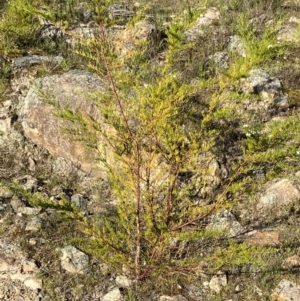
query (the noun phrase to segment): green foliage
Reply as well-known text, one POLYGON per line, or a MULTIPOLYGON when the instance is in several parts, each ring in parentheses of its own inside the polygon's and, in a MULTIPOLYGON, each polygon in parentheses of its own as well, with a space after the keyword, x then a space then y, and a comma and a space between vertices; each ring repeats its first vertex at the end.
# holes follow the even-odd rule
POLYGON ((275 32, 276 33, 280 27, 283 21, 279 20, 276 24, 267 26, 264 29, 262 33, 257 33, 258 29, 255 25, 251 24, 249 20, 245 14, 240 14, 235 24, 235 29, 236 33, 243 42, 244 44, 244 50, 246 54, 246 57, 241 57, 239 56, 233 57, 233 61, 229 68, 226 75, 231 79, 235 80, 247 76, 249 71, 254 68, 258 66, 264 66, 271 62, 274 58, 279 56, 284 53, 286 46, 283 44, 278 44, 275 32))
POLYGON ((300 130, 300 123, 297 114, 293 114, 283 120, 271 121, 252 131, 254 133, 247 138, 244 143, 245 144, 246 160, 256 166, 259 164, 265 167, 268 172, 268 178, 274 178, 277 174, 286 170, 290 171, 297 166, 300 159, 299 156, 299 143, 300 143, 298 135, 294 135, 300 130))
POLYGON ((212 256, 207 259, 213 270, 217 271, 223 268, 227 268, 235 266, 242 266, 250 263, 253 267, 258 267, 262 269, 267 266, 267 262, 264 261, 262 254, 270 256, 275 250, 260 247, 256 247, 250 246, 246 244, 238 244, 230 240, 228 248, 222 248, 221 250, 217 250, 212 256))
MULTIPOLYGON (((231 52, 227 71, 213 65, 207 73, 203 61, 212 54, 224 50, 221 41, 212 41, 215 36, 210 32, 204 37, 193 43, 185 42, 185 32, 204 9, 193 1, 181 1, 167 8, 167 4, 177 2, 166 0, 158 2, 157 6, 145 5, 131 21, 127 28, 133 28, 149 11, 153 17, 158 29, 163 28, 163 22, 168 21, 168 47, 165 51, 162 64, 158 63, 156 56, 162 49, 146 40, 135 39, 133 48, 125 55, 118 53, 104 28, 116 25, 109 17, 107 8, 113 1, 95 1, 87 5, 95 9, 100 32, 95 38, 81 41, 72 55, 80 55, 85 67, 105 79, 105 89, 86 95, 103 114, 98 121, 68 107, 61 108, 51 94, 43 95, 45 102, 57 109, 57 116, 68 122, 69 126, 64 131, 84 142, 89 149, 97 154, 99 168, 106 172, 117 206, 111 212, 98 216, 84 218, 65 200, 55 202, 45 199, 38 194, 30 194, 19 186, 11 187, 16 194, 26 198, 32 206, 52 207, 65 214, 66 219, 76 219, 84 235, 71 240, 82 249, 109 264, 116 270, 124 272, 138 280, 174 280, 191 277, 193 268, 201 261, 207 259, 212 270, 227 269, 232 270, 238 267, 252 265, 259 268, 265 268, 262 259, 272 255, 273 250, 238 244, 228 239, 224 231, 210 231, 205 227, 208 217, 224 208, 231 208, 241 199, 249 199, 265 181, 297 169, 299 162, 299 138, 300 124, 296 113, 280 121, 263 122, 243 109, 244 101, 257 101, 258 95, 243 95, 239 88, 239 80, 248 75, 249 70, 259 67, 266 67, 277 57, 282 56, 288 45, 277 44, 276 33, 284 18, 260 31, 260 25, 249 21, 253 13, 257 13, 259 7, 268 7, 268 14, 279 1, 229 1, 226 11, 232 19, 231 34, 236 34, 244 41, 246 58, 231 52), (203 201, 200 191, 207 186, 210 178, 209 162, 216 157, 227 159, 228 177, 217 183, 209 202, 203 201), (255 169, 264 169, 267 178, 259 179, 252 176, 255 169), (167 17, 170 13, 186 9, 184 17, 167 17), (203 251, 208 258, 202 258, 203 251)), ((68 27, 76 14, 75 7, 79 2, 74 0, 56 1, 27 1, 13 0, 7 3, 0 25, 1 51, 6 54, 18 53, 24 46, 33 45, 39 26, 39 16, 68 27)), ((294 90, 289 93, 293 101, 293 105, 297 105, 300 91, 294 90)), ((2 92, 9 74, 8 68, 3 68, 3 75, 2 92)), ((135 289, 128 293, 127 300, 135 300, 135 289)), ((210 5, 211 1, 204 1, 201 5, 210 5)), ((71 68, 66 62, 65 69, 71 68)))
MULTIPOLYGON (((184 26, 172 23, 168 32, 170 39, 165 66, 154 64, 147 58, 147 41, 136 42, 135 49, 117 60, 118 55, 110 46, 102 31, 97 39, 82 42, 83 49, 89 48, 93 51, 81 54, 92 59, 93 70, 101 77, 105 72, 109 82, 106 93, 101 92, 91 98, 103 114, 104 121, 89 120, 89 128, 86 119, 81 119, 76 112, 71 112, 67 109, 61 113, 61 117, 73 122, 79 122, 79 127, 83 136, 87 136, 94 141, 101 141, 101 145, 94 145, 94 151, 98 152, 102 167, 108 175, 117 204, 116 213, 102 220, 84 221, 80 223, 85 233, 94 237, 94 240, 76 240, 80 247, 108 262, 118 270, 125 269, 137 279, 149 278, 178 271, 191 263, 191 258, 183 259, 176 250, 172 250, 172 242, 180 240, 184 229, 184 239, 188 241, 197 241, 201 235, 197 227, 189 227, 226 205, 222 192, 212 205, 198 205, 191 196, 192 190, 204 184, 202 178, 208 171, 198 172, 199 158, 211 149, 218 132, 209 128, 205 123, 191 122, 190 100, 199 92, 200 86, 186 82, 176 65, 183 53, 194 45, 183 43, 184 26)), ((230 117, 229 111, 219 111, 211 109, 209 116, 213 119, 230 117)), ((207 156, 207 162, 212 157, 207 156)))
POLYGON ((3 15, 1 16, 0 27, 1 39, 0 50, 5 54, 11 53, 18 52, 22 47, 34 44, 39 27, 38 14, 43 14, 42 10, 36 8, 36 1, 29 1, 13 0, 6 3, 3 15))
POLYGON ((32 193, 23 188, 22 185, 16 183, 12 183, 9 187, 18 197, 25 198, 26 200, 29 204, 31 206, 37 207, 38 206, 44 208, 51 208, 55 209, 59 212, 63 212, 71 218, 72 218, 72 212, 76 213, 78 212, 77 208, 72 205, 67 199, 63 198, 59 201, 53 201, 45 197, 41 194, 37 193, 32 193))

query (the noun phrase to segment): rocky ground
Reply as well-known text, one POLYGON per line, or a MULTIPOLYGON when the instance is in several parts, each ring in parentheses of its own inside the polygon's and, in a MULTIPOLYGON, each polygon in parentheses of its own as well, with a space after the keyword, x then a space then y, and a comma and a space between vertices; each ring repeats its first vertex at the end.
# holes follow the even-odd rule
MULTIPOLYGON (((102 117, 98 107, 86 97, 86 93, 106 89, 107 83, 105 77, 101 80, 91 72, 80 69, 80 63, 74 68, 65 67, 65 54, 27 54, 21 57, 3 58, 2 68, 9 66, 11 73, 7 89, 2 93, 0 107, 0 255, 0 300, 94 300, 107 301, 136 300, 130 297, 131 288, 137 285, 125 272, 117 274, 108 266, 72 243, 74 237, 82 235, 74 221, 74 208, 84 217, 104 214, 114 207, 106 177, 96 166, 94 154, 85 149, 85 141, 80 141, 60 130, 73 127, 71 122, 59 118, 55 112, 56 106, 67 106, 72 110, 84 113, 101 123, 102 117)), ((205 261, 198 263, 193 272, 197 280, 185 283, 176 283, 176 289, 167 295, 162 287, 154 291, 155 284, 149 284, 150 292, 141 291, 140 300, 178 301, 233 300, 274 300, 279 301, 300 300, 299 269, 300 265, 299 230, 300 171, 295 158, 287 157, 286 160, 295 160, 294 169, 284 170, 272 179, 268 179, 265 166, 251 168, 246 175, 258 182, 257 191, 235 198, 244 200, 213 214, 206 219, 204 226, 207 230, 225 230, 234 243, 263 248, 263 253, 273 252, 271 256, 258 255, 257 259, 265 261, 266 267, 261 269, 253 269, 242 262, 237 271, 228 269, 224 263, 215 271, 208 271, 205 261)), ((243 131, 237 128, 235 134, 243 132, 244 138, 260 135, 260 131, 268 131, 274 121, 285 121, 292 114, 299 114, 299 71, 293 71, 293 78, 289 78, 289 70, 299 68, 298 47, 299 42, 300 6, 299 1, 286 1, 279 7, 288 14, 276 32, 277 43, 290 43, 289 50, 268 71, 258 66, 252 69, 240 80, 236 89, 244 101, 235 103, 236 115, 263 121, 264 127, 258 130, 248 127, 247 119, 243 120, 243 131)), ((202 37, 224 35, 223 41, 226 46, 223 50, 209 54, 208 64, 205 70, 210 77, 210 65, 227 71, 232 53, 241 58, 251 58, 250 50, 238 34, 231 35, 225 21, 224 10, 217 7, 206 7, 203 12, 185 32, 184 39, 189 42, 201 41, 202 37)), ((56 24, 41 22, 40 39, 49 39, 54 46, 58 38, 64 39, 69 48, 75 46, 78 36, 88 38, 97 35, 98 28, 93 20, 93 11, 83 10, 81 20, 68 30, 61 28, 56 24)), ((147 19, 127 27, 123 18, 121 24, 107 31, 120 55, 125 55, 134 49, 135 39, 152 39, 153 32, 157 35, 155 22, 147 19)), ((209 172, 205 179, 208 184, 201 192, 201 196, 209 203, 226 178, 235 155, 240 156, 237 144, 231 144, 224 138, 225 148, 233 151, 227 154, 227 160, 214 156, 206 167, 209 172)), ((266 27, 277 21, 269 18, 268 12, 262 13, 250 21, 266 27)), ((123 13, 125 19, 133 17, 134 11, 125 7, 112 9, 113 16, 123 13)), ((226 101, 226 90, 220 90, 224 108, 232 106, 232 100, 226 101)), ((210 248, 216 248, 223 243, 217 241, 210 248)), ((164 57, 165 48, 156 62, 164 57)))

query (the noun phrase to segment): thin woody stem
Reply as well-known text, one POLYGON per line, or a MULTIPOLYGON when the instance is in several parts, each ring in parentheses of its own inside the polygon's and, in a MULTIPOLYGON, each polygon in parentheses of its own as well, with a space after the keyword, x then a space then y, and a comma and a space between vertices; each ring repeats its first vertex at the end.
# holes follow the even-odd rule
MULTIPOLYGON (((136 229, 135 264, 135 275, 136 279, 140 279, 140 265, 141 243, 141 207, 141 172, 140 168, 141 160, 141 153, 138 141, 136 140, 134 135, 129 125, 128 120, 125 114, 121 100, 117 91, 116 85, 112 74, 110 70, 108 60, 102 45, 100 47, 101 55, 104 62, 105 67, 107 74, 114 96, 114 98, 119 109, 121 114, 121 117, 125 125, 126 130, 130 138, 130 141, 133 143, 135 151, 134 162, 135 167, 133 168, 133 172, 135 176, 136 188, 135 194, 136 194, 136 229)), ((102 41, 106 41, 106 37, 104 29, 102 25, 99 25, 100 29, 101 39, 102 41)))

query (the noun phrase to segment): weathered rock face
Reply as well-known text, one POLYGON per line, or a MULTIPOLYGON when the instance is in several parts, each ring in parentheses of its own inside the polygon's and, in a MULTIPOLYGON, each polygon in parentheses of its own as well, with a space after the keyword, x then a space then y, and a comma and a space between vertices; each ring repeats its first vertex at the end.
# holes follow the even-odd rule
POLYGON ((294 300, 295 301, 300 300, 300 286, 295 283, 292 282, 287 280, 282 280, 277 286, 274 290, 271 296, 272 296, 272 300, 277 301, 290 301, 294 300))
POLYGON ((220 293, 221 289, 227 286, 227 276, 221 272, 220 272, 216 274, 218 275, 213 276, 210 282, 209 281, 209 286, 211 290, 217 293, 220 293))
POLYGON ((140 43, 144 41, 149 41, 149 39, 154 38, 153 35, 156 34, 156 29, 155 25, 151 22, 147 20, 143 20, 133 25, 135 26, 131 28, 127 28, 122 32, 118 35, 113 43, 118 52, 122 55, 126 55, 127 54, 131 51, 140 43))
POLYGON ((263 230, 255 230, 248 233, 247 234, 245 239, 245 243, 246 243, 253 246, 263 246, 261 247, 268 246, 278 246, 282 244, 282 240, 280 236, 280 231, 276 229, 265 229, 263 230))
POLYGON ((260 94, 259 95, 262 100, 271 101, 276 100, 276 98, 281 97, 283 94, 282 89, 282 85, 279 79, 271 76, 265 71, 261 69, 254 69, 249 72, 249 76, 246 81, 243 87, 243 92, 247 94, 252 93, 260 94))
POLYGON ((41 300, 43 293, 41 292, 42 284, 42 280, 37 278, 36 273, 38 272, 38 268, 35 261, 31 259, 26 258, 26 254, 23 253, 18 246, 5 241, 1 239, 0 242, 0 271, 1 275, 0 288, 0 300, 25 300, 22 298, 26 298, 26 300, 41 300))
POLYGON ((268 209, 272 208, 274 210, 283 206, 290 204, 294 202, 300 198, 300 193, 298 188, 294 182, 290 180, 286 179, 281 179, 272 184, 266 189, 264 194, 260 197, 257 208, 262 209, 268 209))
POLYGON ((18 69, 26 67, 29 67, 38 64, 52 64, 55 66, 54 67, 59 65, 62 62, 63 58, 64 57, 58 56, 49 56, 31 55, 27 55, 29 56, 17 57, 19 58, 14 58, 12 62, 12 66, 14 69, 18 69))
POLYGON ((79 164, 83 170, 90 172, 95 170, 92 161, 93 156, 87 151, 83 143, 77 141, 69 134, 63 133, 63 129, 75 126, 69 121, 64 121, 55 115, 57 110, 52 103, 59 107, 69 109, 74 112, 78 111, 91 117, 96 120, 100 120, 100 113, 96 106, 92 101, 88 100, 86 93, 94 91, 104 91, 104 85, 99 79, 90 73, 82 71, 74 70, 60 75, 55 75, 42 78, 36 80, 29 90, 20 111, 20 117, 24 131, 26 137, 30 139, 36 144, 45 148, 53 155, 71 160, 74 164, 79 164))
POLYGON ((235 35, 234 36, 230 36, 228 39, 228 47, 229 51, 234 52, 235 52, 239 55, 243 57, 246 57, 247 55, 246 47, 245 43, 239 36, 235 35))
POLYGON ((213 215, 210 222, 205 229, 210 230, 223 231, 228 232, 228 235, 233 237, 238 235, 242 233, 245 229, 242 226, 236 219, 232 213, 228 210, 223 210, 217 214, 213 215))
POLYGON ((203 36, 205 33, 205 29, 209 27, 211 28, 212 27, 219 24, 220 17, 220 13, 217 8, 213 7, 209 8, 208 8, 206 12, 198 18, 193 27, 188 30, 184 33, 186 40, 190 42, 197 40, 197 38, 203 36))

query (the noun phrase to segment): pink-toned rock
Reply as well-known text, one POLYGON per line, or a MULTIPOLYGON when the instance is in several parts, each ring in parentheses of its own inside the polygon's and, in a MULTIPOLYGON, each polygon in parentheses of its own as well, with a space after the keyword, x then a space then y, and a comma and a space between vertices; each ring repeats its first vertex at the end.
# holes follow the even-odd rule
POLYGON ((123 31, 114 39, 113 43, 118 52, 122 55, 126 55, 131 51, 139 44, 142 42, 145 42, 152 38, 151 37, 151 36, 156 33, 156 29, 155 25, 151 22, 147 20, 143 20, 138 22, 132 27, 127 28, 123 31))
POLYGON ((300 266, 300 257, 296 254, 284 260, 282 264, 282 268, 299 268, 300 266))
POLYGON ((68 159, 75 164, 80 166, 84 171, 89 172, 95 171, 93 160, 93 154, 87 150, 83 142, 77 140, 70 134, 65 133, 63 129, 74 129, 74 125, 71 121, 63 120, 57 116, 57 107, 70 109, 73 112, 80 112, 86 116, 90 116, 95 120, 100 121, 101 117, 99 110, 93 101, 88 99, 87 93, 104 90, 104 83, 98 78, 89 72, 73 70, 63 74, 58 74, 41 78, 36 80, 29 90, 20 113, 22 124, 24 130, 25 136, 32 140, 36 144, 45 148, 54 156, 68 159))
POLYGON ((253 246, 277 246, 281 245, 282 241, 281 243, 280 231, 275 229, 267 229, 263 230, 255 230, 248 233, 244 243, 246 243, 253 246))
POLYGON ((270 208, 279 207, 290 204, 296 201, 300 198, 300 192, 298 188, 294 182, 288 179, 282 179, 276 181, 270 185, 261 196, 259 200, 257 205, 258 209, 270 208))

